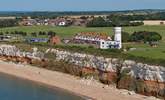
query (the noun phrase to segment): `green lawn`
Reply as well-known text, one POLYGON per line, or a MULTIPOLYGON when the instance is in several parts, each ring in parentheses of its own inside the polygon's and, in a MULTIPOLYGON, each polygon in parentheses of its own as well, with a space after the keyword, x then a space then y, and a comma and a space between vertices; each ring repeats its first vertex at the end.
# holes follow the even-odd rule
POLYGON ((63 27, 47 26, 20 26, 22 27, 18 27, 2 28, 1 27, 0 32, 4 32, 9 31, 7 32, 14 31, 24 31, 29 33, 33 32, 46 31, 53 31, 57 33, 57 35, 58 35, 63 38, 67 38, 71 37, 75 34, 79 32, 103 32, 107 33, 112 34, 112 28, 94 28, 78 27, 63 27))
MULTIPOLYGON (((128 53, 138 56, 140 56, 152 58, 159 59, 159 58, 164 59, 165 59, 165 26, 163 25, 159 25, 161 26, 147 26, 129 27, 124 27, 123 30, 124 31, 131 33, 133 33, 135 31, 152 31, 157 32, 161 34, 163 38, 158 47, 157 48, 153 48, 148 45, 144 44, 124 44, 125 48, 127 46, 138 48, 136 50, 127 52, 128 53)), ((44 26, 24 26, 20 27, 16 27, 6 28, 1 28, 0 31, 4 32, 6 31, 10 32, 11 31, 25 31, 29 33, 33 32, 44 31, 55 31, 59 37, 60 36, 62 38, 68 38, 73 37, 73 35, 79 32, 103 32, 107 33, 111 35, 113 34, 113 28, 111 27, 99 27, 95 28, 77 27, 62 27, 44 26)))
POLYGON ((155 59, 165 59, 165 43, 161 42, 161 44, 160 42, 157 48, 150 47, 149 45, 145 44, 141 44, 135 43, 137 44, 129 43, 131 44, 126 44, 123 46, 127 46, 136 48, 136 50, 132 51, 128 51, 127 53, 137 56, 139 56, 155 59))

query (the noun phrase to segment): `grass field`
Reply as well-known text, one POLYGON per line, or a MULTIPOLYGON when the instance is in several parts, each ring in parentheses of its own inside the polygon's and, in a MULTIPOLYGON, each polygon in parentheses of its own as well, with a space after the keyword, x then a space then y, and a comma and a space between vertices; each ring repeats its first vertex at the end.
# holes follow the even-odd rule
MULTIPOLYGON (((7 31, 23 31, 31 33, 30 32, 46 31, 55 31, 59 36, 64 37, 70 37, 74 35, 75 33, 80 32, 103 32, 111 34, 109 35, 113 34, 113 28, 111 27, 100 27, 94 28, 78 27, 62 27, 46 26, 23 26, 21 27, 22 26, 18 27, 4 28, 0 28, 0 31, 4 32, 7 31)), ((165 26, 163 25, 159 25, 161 26, 146 26, 130 27, 124 27, 123 30, 124 31, 131 33, 135 31, 154 31, 160 33, 163 37, 164 42, 165 40, 165 26)))
MULTIPOLYGON (((135 31, 152 31, 157 32, 161 34, 163 38, 161 42, 160 42, 158 47, 157 48, 153 48, 146 44, 134 44, 132 43, 128 44, 124 44, 125 48, 126 46, 138 48, 136 49, 137 50, 126 52, 137 56, 150 57, 148 58, 161 59, 165 59, 165 26, 163 25, 159 25, 161 26, 147 26, 129 27, 125 27, 124 26, 123 31, 129 32, 130 34, 134 32, 135 31)), ((5 28, 1 28, 0 31, 1 32, 9 31, 7 32, 14 31, 24 31, 29 33, 31 32, 48 31, 55 31, 59 37, 60 36, 62 38, 69 38, 73 36, 75 34, 79 32, 102 32, 107 33, 111 35, 113 34, 113 28, 111 27, 99 27, 95 28, 77 27, 62 27, 44 26, 23 26, 21 27, 17 27, 5 28)))

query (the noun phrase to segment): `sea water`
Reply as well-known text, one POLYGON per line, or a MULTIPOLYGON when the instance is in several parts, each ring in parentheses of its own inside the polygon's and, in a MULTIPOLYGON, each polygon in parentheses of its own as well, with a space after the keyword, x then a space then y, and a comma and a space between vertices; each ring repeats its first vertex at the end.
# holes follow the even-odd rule
POLYGON ((8 75, 0 73, 0 100, 83 100, 85 99, 81 97, 73 94, 74 93, 67 92, 57 88, 52 88, 45 85, 42 85, 37 83, 22 79, 8 75))

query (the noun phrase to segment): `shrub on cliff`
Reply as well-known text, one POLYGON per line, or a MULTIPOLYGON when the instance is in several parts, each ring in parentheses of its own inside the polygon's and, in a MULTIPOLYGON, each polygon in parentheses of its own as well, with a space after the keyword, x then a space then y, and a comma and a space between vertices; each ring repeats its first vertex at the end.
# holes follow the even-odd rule
POLYGON ((72 75, 79 76, 80 76, 81 72, 81 68, 80 68, 77 66, 73 64, 72 64, 62 61, 48 60, 50 61, 47 61, 44 67, 45 68, 56 71, 59 71, 64 73, 68 73, 72 75))
POLYGON ((128 74, 130 71, 130 69, 125 69, 119 74, 117 84, 117 88, 131 90, 129 91, 134 91, 138 93, 144 93, 148 91, 145 91, 146 89, 144 82, 141 80, 136 79, 128 74))

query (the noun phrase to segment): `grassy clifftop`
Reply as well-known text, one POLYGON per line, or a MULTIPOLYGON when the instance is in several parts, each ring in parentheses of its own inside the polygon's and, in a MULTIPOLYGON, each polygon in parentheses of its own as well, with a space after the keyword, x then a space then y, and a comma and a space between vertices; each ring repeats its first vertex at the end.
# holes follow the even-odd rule
MULTIPOLYGON (((138 57, 138 58, 155 59, 165 59, 165 26, 163 25, 159 25, 161 26, 147 26, 129 27, 125 27, 124 26, 123 31, 129 32, 130 34, 134 32, 135 31, 152 31, 157 32, 161 34, 163 38, 161 42, 159 44, 157 48, 153 48, 146 44, 134 43, 127 43, 122 45, 125 47, 129 47, 136 48, 136 50, 132 51, 125 52, 125 54, 135 56, 134 58, 138 57)), ((104 32, 110 34, 108 35, 112 35, 113 33, 113 28, 111 27, 99 27, 95 28, 77 27, 63 27, 45 26, 21 26, 19 27, 2 28, 1 27, 0 32, 4 32, 9 31, 7 32, 16 31, 23 31, 29 33, 33 32, 46 31, 53 31, 57 33, 61 38, 69 38, 73 37, 75 33, 80 32, 104 32)), ((29 36, 31 35, 29 34, 28 34, 29 36)))

